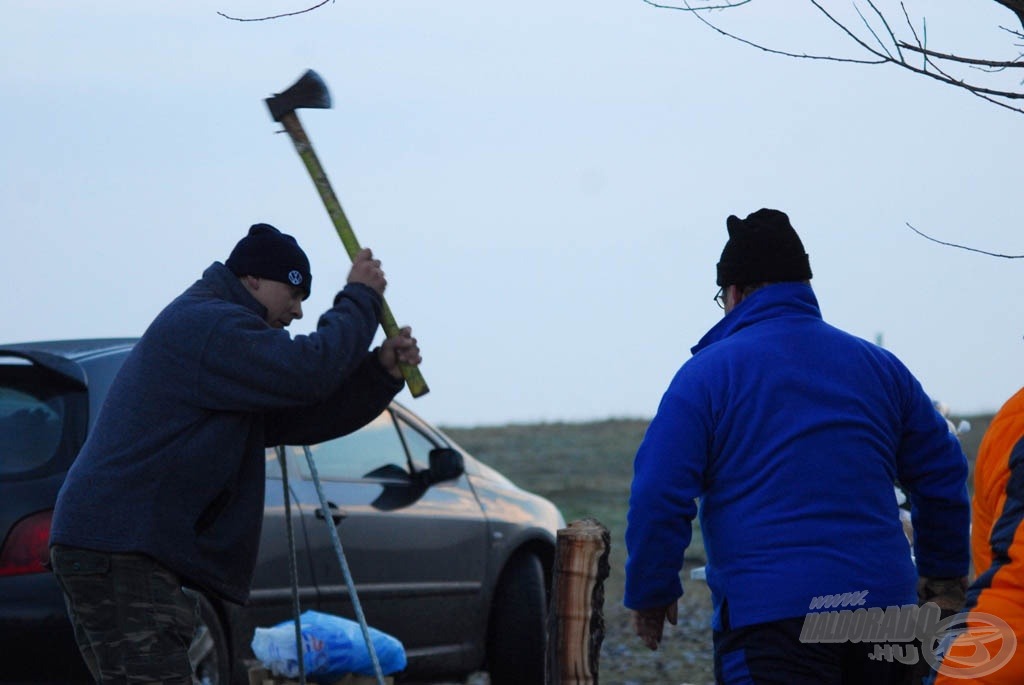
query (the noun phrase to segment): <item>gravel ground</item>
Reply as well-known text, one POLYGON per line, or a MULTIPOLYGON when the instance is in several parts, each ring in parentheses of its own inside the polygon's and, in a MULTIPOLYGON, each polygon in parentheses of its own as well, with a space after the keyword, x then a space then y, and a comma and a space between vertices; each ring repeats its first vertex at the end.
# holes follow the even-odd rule
MULTIPOLYGON (((606 601, 604 609, 606 634, 602 646, 599 670, 599 682, 608 685, 714 685, 711 629, 710 625, 711 609, 709 592, 703 583, 690 581, 686 586, 687 592, 680 604, 679 621, 678 626, 667 626, 661 647, 655 652, 647 650, 633 632, 630 613, 622 605, 617 597, 614 602, 606 601)), ((468 681, 468 685, 489 685, 489 679, 485 673, 474 674, 468 681)))
POLYGON ((617 685, 648 685, 656 683, 671 683, 677 685, 709 685, 714 682, 710 627, 710 608, 692 610, 685 601, 681 607, 678 626, 666 626, 665 635, 659 649, 654 652, 649 651, 634 634, 629 613, 625 609, 606 612, 606 636, 602 649, 599 675, 601 682, 617 685))

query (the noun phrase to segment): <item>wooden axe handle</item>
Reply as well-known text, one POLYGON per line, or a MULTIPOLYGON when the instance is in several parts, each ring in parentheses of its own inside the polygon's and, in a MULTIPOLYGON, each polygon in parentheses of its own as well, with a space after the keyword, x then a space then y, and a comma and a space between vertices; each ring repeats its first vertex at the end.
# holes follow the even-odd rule
MULTIPOLYGON (((353 259, 362 249, 306 134, 296 114, 292 111, 282 115, 279 120, 285 128, 314 183, 349 257, 353 259)), ((399 363, 399 367, 413 397, 419 397, 428 393, 429 389, 418 368, 404 363, 399 363)), ((380 322, 387 337, 393 337, 399 334, 400 329, 386 301, 382 297, 383 304, 380 318, 380 322)))

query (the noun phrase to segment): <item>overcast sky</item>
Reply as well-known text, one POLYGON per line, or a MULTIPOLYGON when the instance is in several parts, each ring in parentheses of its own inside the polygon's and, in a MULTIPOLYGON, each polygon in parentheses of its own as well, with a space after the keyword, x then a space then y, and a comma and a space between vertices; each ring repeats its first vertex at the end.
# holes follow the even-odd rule
MULTIPOLYGON (((775 57, 719 36, 685 13, 657 9, 638 0, 487 2, 337 0, 309 14, 270 22, 234 23, 215 12, 250 17, 303 8, 307 2, 203 1, 68 3, 4 0, 0 31, 3 161, 0 171, 1 266, 7 282, 0 342, 139 335, 163 306, 230 250, 253 222, 268 222, 295 236, 311 256, 314 290, 293 333, 309 333, 348 273, 347 256, 288 137, 279 134, 262 101, 314 67, 331 87, 334 109, 303 111, 300 116, 360 240, 382 259, 390 284, 386 297, 400 322, 411 324, 420 341, 429 396, 399 399, 432 422, 454 425, 650 416, 689 349, 722 314, 712 301, 727 216, 770 206, 788 212, 810 255, 824 318, 864 338, 881 341, 905 361, 930 394, 962 414, 994 410, 1023 384, 1024 354, 1021 290, 1024 261, 996 259, 932 244, 909 231, 907 222, 941 239, 1022 255, 1020 149, 1024 117, 897 68, 844 65, 775 57)), ((723 26, 796 52, 854 53, 807 3, 786 0, 713 15, 723 26)), ((1011 14, 992 2, 910 1, 910 10, 926 11, 930 47, 972 47, 984 57, 1005 58, 1011 14)))

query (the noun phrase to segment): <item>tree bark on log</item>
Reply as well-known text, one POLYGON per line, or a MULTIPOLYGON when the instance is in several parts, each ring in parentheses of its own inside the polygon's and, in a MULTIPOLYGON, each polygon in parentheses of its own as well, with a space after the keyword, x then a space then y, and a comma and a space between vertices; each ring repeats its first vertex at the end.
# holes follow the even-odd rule
POLYGON ((553 569, 551 602, 548 618, 548 633, 545 676, 545 685, 597 685, 600 650, 604 635, 603 603, 604 599, 604 582, 609 574, 610 531, 596 519, 586 518, 574 522, 557 532, 557 546, 553 569))

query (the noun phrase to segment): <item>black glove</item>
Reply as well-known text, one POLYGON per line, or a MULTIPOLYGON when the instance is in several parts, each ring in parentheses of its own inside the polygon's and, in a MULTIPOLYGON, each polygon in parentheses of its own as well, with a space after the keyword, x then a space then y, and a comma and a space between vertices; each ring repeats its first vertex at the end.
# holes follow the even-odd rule
POLYGON ((918 585, 918 593, 919 605, 930 602, 937 605, 940 609, 942 619, 946 618, 963 610, 966 600, 966 593, 968 582, 966 577, 943 578, 929 577, 920 577, 918 585))

